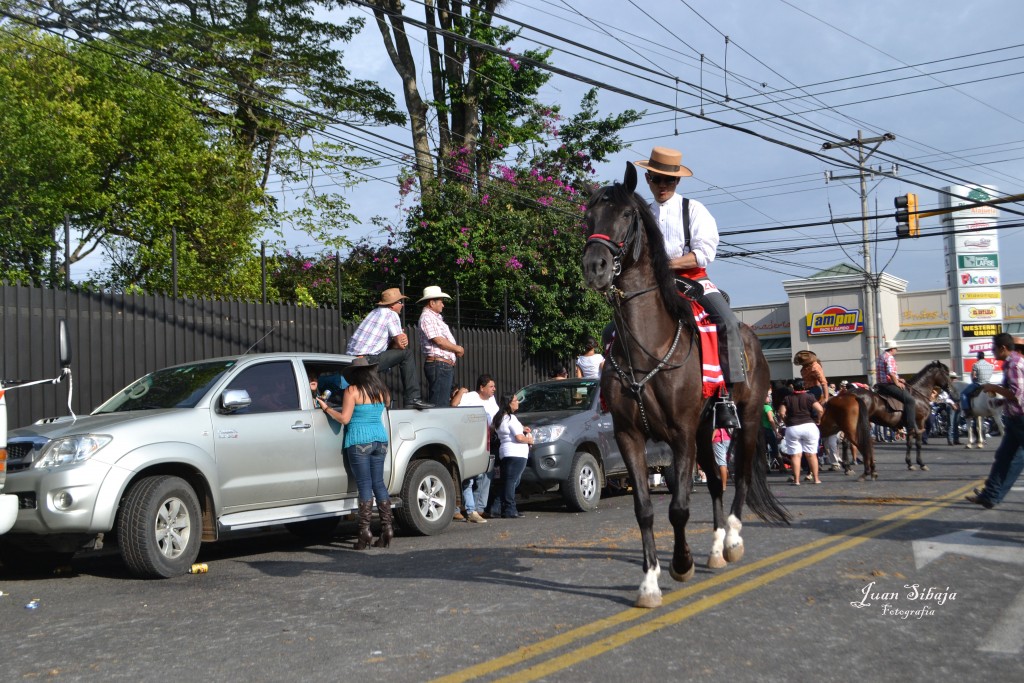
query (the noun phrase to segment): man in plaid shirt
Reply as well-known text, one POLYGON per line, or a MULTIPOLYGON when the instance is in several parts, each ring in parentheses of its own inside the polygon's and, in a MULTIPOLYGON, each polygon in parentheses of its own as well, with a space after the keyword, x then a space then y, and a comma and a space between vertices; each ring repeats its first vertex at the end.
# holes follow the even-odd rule
POLYGON ((903 403, 904 415, 904 422, 908 438, 916 429, 916 401, 913 395, 908 389, 904 380, 899 375, 894 353, 899 348, 895 342, 890 342, 887 346, 885 352, 878 357, 876 364, 877 383, 874 388, 876 393, 895 398, 903 403))
POLYGON ((347 344, 347 353, 356 356, 365 356, 369 362, 378 364, 378 371, 382 372, 396 366, 400 367, 403 383, 406 406, 422 409, 433 407, 421 399, 420 381, 407 336, 403 331, 398 313, 404 305, 403 300, 408 298, 397 288, 385 289, 376 307, 360 324, 347 344))
POLYGON ((1009 333, 1000 333, 993 338, 994 356, 1003 363, 1003 385, 984 384, 981 390, 999 395, 1007 399, 1004 405, 1005 427, 1001 441, 996 451, 991 469, 983 489, 975 489, 975 494, 967 496, 967 500, 989 509, 1000 503, 1012 487, 1024 468, 1024 358, 1016 348, 1016 341, 1009 333))
POLYGON ((464 355, 464 348, 456 343, 448 325, 443 320, 442 313, 446 299, 451 299, 449 295, 443 292, 439 286, 429 286, 423 289, 423 295, 419 301, 425 303, 419 322, 420 345, 424 358, 424 371, 428 384, 428 399, 435 405, 447 405, 450 401, 456 359, 464 355))

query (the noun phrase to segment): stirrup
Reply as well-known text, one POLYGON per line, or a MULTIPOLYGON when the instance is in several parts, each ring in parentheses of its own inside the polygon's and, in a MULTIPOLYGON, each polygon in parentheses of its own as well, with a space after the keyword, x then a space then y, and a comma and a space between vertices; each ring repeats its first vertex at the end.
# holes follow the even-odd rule
POLYGON ((735 403, 729 398, 720 398, 714 407, 713 426, 715 428, 736 429, 741 427, 741 425, 735 403))

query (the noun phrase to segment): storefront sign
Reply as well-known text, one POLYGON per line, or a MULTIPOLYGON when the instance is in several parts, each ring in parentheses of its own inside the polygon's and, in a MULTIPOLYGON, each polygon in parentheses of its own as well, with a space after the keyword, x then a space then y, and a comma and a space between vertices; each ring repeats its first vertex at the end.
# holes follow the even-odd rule
POLYGON ((986 337, 990 338, 1002 332, 1002 323, 989 323, 985 324, 961 324, 961 337, 966 338, 986 337))
POLYGON ((959 273, 960 287, 998 287, 1000 284, 999 270, 964 270, 959 273))
POLYGON ((960 270, 971 269, 998 269, 998 254, 957 254, 958 266, 960 270))
POLYGON ((965 290, 959 292, 959 299, 961 303, 999 303, 1001 300, 1001 292, 998 290, 965 290))
POLYGON ((1001 320, 1002 314, 1001 306, 997 305, 982 305, 960 305, 960 318, 961 322, 966 323, 974 321, 996 321, 1001 320))
POLYGON ((853 309, 849 310, 837 305, 828 307, 820 312, 807 314, 807 336, 814 336, 844 334, 857 334, 863 332, 863 317, 861 309, 853 309))

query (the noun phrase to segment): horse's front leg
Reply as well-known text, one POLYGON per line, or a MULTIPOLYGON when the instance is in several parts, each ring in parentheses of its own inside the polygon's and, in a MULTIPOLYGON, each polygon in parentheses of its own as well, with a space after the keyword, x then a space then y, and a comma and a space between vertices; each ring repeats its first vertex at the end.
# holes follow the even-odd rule
MULTIPOLYGON (((673 559, 670 565, 670 575, 677 581, 683 582, 692 578, 695 573, 693 558, 686 540, 685 529, 689 519, 689 500, 691 488, 689 481, 692 476, 695 460, 695 442, 693 434, 687 434, 676 439, 671 445, 673 453, 674 475, 677 480, 676 490, 672 497, 669 508, 669 517, 674 533, 673 559)), ((713 476, 712 472, 707 472, 709 483, 713 476)))
POLYGON ((635 607, 652 608, 662 605, 662 594, 658 581, 661 572, 657 556, 653 527, 653 507, 650 495, 644 439, 637 431, 616 432, 616 440, 633 483, 633 495, 636 520, 640 530, 643 549, 643 564, 644 578, 640 586, 635 607))

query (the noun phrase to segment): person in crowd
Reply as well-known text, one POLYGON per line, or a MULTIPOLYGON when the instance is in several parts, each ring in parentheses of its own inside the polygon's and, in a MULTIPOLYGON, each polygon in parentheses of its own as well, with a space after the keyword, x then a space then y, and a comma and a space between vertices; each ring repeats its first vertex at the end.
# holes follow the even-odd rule
POLYGON ((908 435, 916 430, 916 400, 907 387, 905 382, 899 375, 895 355, 898 350, 898 345, 894 341, 887 344, 885 352, 879 355, 876 362, 877 383, 875 387, 875 392, 885 396, 890 396, 902 402, 903 406, 903 423, 908 435))
POLYGON ((978 351, 975 362, 971 369, 971 382, 964 389, 961 393, 961 410, 965 418, 971 417, 971 408, 970 403, 972 398, 980 390, 981 386, 989 382, 994 371, 994 365, 986 360, 985 351, 978 351))
POLYGON ((769 390, 766 396, 762 414, 762 428, 769 455, 770 461, 779 460, 779 445, 778 438, 779 426, 775 418, 772 402, 773 391, 769 390))
MULTIPOLYGON (((463 481, 463 497, 464 509, 461 514, 469 522, 486 523, 488 497, 493 477, 493 467, 475 477, 463 481)), ((477 378, 477 391, 457 391, 453 396, 451 403, 452 407, 483 406, 490 425, 499 409, 495 396, 496 384, 493 378, 487 374, 482 374, 477 378)))
POLYGON ((947 422, 947 445, 959 445, 959 436, 958 425, 960 417, 960 410, 959 393, 955 387, 958 375, 954 372, 949 372, 950 384, 948 390, 944 389, 937 394, 936 402, 940 404, 940 409, 945 415, 947 422))
POLYGON ((645 177, 654 199, 651 209, 663 235, 670 268, 679 276, 688 296, 695 298, 718 327, 720 338, 724 337, 726 354, 722 364, 729 394, 721 398, 716 408, 716 422, 720 427, 740 427, 735 405, 731 398, 731 386, 746 382, 746 364, 739 322, 722 292, 709 279, 707 268, 716 256, 719 234, 716 221, 706 207, 698 201, 683 197, 675 191, 681 178, 692 176, 691 170, 681 164, 681 151, 656 145, 648 158, 634 163, 645 171, 645 177))
POLYGON ((555 380, 568 379, 568 371, 564 365, 560 365, 553 368, 550 373, 548 379, 551 380, 555 380))
POLYGON ((445 405, 451 394, 454 377, 456 360, 464 356, 465 349, 456 343, 449 327, 445 322, 442 315, 446 299, 451 299, 450 295, 443 292, 439 286, 429 286, 423 289, 423 295, 417 302, 425 303, 419 320, 420 346, 424 359, 424 371, 428 384, 428 401, 434 405, 445 405))
POLYGON ((809 350, 801 350, 795 354, 793 363, 801 367, 801 377, 808 393, 815 397, 823 405, 830 397, 828 389, 828 383, 819 360, 815 353, 809 350))
POLYGON ((585 343, 585 352, 576 358, 576 378, 599 378, 604 365, 605 360, 603 355, 597 351, 598 344, 597 340, 592 337, 588 337, 585 343))
POLYGON ((806 458, 809 462, 810 480, 820 485, 817 456, 819 436, 817 424, 824 410, 820 402, 804 389, 803 381, 799 379, 794 381, 794 391, 784 399, 779 411, 780 416, 786 426, 785 438, 781 449, 791 457, 794 485, 800 485, 801 461, 806 458))
POLYGON ((983 489, 975 489, 975 494, 967 496, 967 500, 990 509, 1001 503, 1015 483, 1024 467, 1024 357, 1016 347, 1016 339, 1007 333, 1000 333, 993 337, 993 350, 995 358, 1003 362, 1003 385, 987 383, 982 386, 982 390, 1004 397, 1006 401, 1003 407, 1005 424, 1000 443, 996 450, 993 463, 983 489))
POLYGON ((491 422, 500 442, 500 453, 502 477, 504 483, 501 501, 501 517, 506 518, 521 518, 526 516, 518 511, 516 504, 516 491, 526 467, 530 446, 535 443, 529 427, 524 427, 515 415, 519 407, 519 401, 515 394, 503 395, 499 406, 499 410, 491 422))
POLYGON ((422 400, 420 379, 414 360, 408 337, 404 332, 399 315, 407 298, 397 287, 384 290, 374 310, 366 316, 348 341, 347 350, 348 355, 364 356, 377 365, 379 373, 396 366, 400 367, 406 404, 417 409, 432 407, 422 400))
POLYGON ((393 537, 393 516, 389 494, 383 475, 389 437, 382 419, 391 398, 387 387, 377 372, 377 363, 360 356, 342 371, 342 375, 349 385, 344 391, 341 408, 334 408, 321 398, 316 399, 319 406, 329 417, 346 426, 343 443, 344 454, 355 477, 358 489, 358 534, 354 549, 365 550, 373 540, 370 529, 374 497, 377 504, 381 525, 380 536, 373 546, 388 548, 393 537))
POLYGON ((726 489, 729 475, 729 469, 728 454, 731 441, 731 437, 727 429, 719 428, 715 428, 712 438, 712 443, 715 459, 722 485, 723 493, 726 489))

